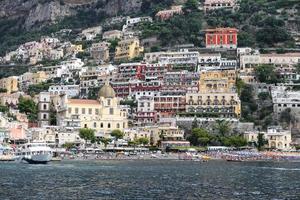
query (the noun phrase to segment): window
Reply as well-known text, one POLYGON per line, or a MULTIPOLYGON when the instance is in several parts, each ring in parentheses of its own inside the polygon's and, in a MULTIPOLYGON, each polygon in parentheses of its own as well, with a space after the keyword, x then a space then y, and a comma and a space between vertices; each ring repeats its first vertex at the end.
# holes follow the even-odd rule
POLYGON ((43 114, 43 119, 47 119, 47 114, 43 114))
POLYGON ((88 112, 91 116, 92 112, 92 110, 93 109, 89 108, 88 112))
POLYGON ((97 123, 95 121, 94 123, 94 128, 98 127, 97 126, 97 123))
POLYGON ((75 114, 78 114, 79 110, 78 108, 75 108, 75 114))
POLYGON ((110 115, 113 115, 114 114, 114 110, 115 109, 111 108, 109 110, 110 115))
POLYGON ((111 124, 109 122, 108 124, 108 128, 111 128, 111 124))
POLYGON ((111 104, 111 100, 109 98, 107 101, 107 105, 110 106, 111 104))
POLYGON ((47 110, 47 104, 43 104, 43 109, 46 110, 47 110))
POLYGON ((117 124, 117 128, 120 128, 120 124, 118 122, 117 124))
POLYGON ((100 126, 100 128, 103 128, 103 123, 101 123, 100 126))
POLYGON ((99 115, 99 109, 95 109, 95 114, 98 115, 99 115))
POLYGON ((85 114, 85 108, 82 108, 82 114, 85 114))
POLYGON ((72 110, 72 108, 68 108, 68 113, 71 114, 72 110))

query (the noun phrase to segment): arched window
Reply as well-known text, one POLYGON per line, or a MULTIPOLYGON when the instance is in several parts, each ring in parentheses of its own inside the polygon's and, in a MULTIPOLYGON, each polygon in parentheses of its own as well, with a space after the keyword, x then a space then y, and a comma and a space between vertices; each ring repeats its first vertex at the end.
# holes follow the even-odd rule
POLYGON ((120 124, 118 122, 117 124, 117 128, 120 128, 120 124))
POLYGON ((102 124, 101 122, 100 127, 103 128, 103 123, 102 124))
POLYGON ((43 119, 47 119, 47 114, 43 114, 43 119))
POLYGON ((97 123, 95 121, 94 123, 94 128, 98 127, 97 126, 97 123))
POLYGON ((108 128, 111 128, 111 124, 109 122, 108 124, 108 128))
POLYGON ((47 110, 47 104, 43 104, 43 109, 46 110, 47 110))

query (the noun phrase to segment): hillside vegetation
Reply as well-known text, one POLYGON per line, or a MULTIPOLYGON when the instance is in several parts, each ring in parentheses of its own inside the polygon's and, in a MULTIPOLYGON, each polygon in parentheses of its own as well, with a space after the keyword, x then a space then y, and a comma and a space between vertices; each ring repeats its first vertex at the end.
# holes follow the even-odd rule
MULTIPOLYGON (((203 40, 204 34, 203 30, 210 27, 236 27, 240 30, 239 35, 239 46, 264 47, 294 47, 294 42, 291 33, 300 31, 300 7, 299 0, 241 0, 239 9, 234 12, 226 10, 218 10, 205 14, 196 8, 202 3, 197 0, 188 0, 185 5, 184 9, 185 13, 183 16, 176 16, 166 21, 160 21, 156 20, 152 23, 147 23, 138 27, 142 33, 142 38, 146 38, 152 36, 156 36, 160 39, 163 46, 171 46, 175 44, 192 43, 196 46, 204 46, 203 40)), ((44 26, 38 25, 27 31, 23 26, 25 19, 17 16, 10 18, 4 17, 0 18, 0 55, 4 55, 9 50, 13 50, 20 44, 29 41, 38 39, 43 35, 48 35, 65 28, 75 29, 79 29, 102 24, 104 20, 110 17, 105 11, 100 9, 107 5, 104 0, 99 0, 98 3, 78 8, 75 15, 67 16, 53 24, 44 24, 44 26)), ((174 0, 142 0, 139 10, 135 9, 130 16, 142 16, 149 15, 154 17, 156 12, 162 9, 167 8, 174 4, 174 0)), ((120 11, 119 15, 125 14, 120 11)), ((118 9, 118 5, 114 5, 118 9)))

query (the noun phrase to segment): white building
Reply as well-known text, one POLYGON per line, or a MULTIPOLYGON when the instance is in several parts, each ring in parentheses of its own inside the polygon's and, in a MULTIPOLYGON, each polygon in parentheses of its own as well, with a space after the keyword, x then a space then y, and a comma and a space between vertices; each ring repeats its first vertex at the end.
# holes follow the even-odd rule
POLYGON ((260 54, 256 52, 257 53, 251 54, 240 55, 240 67, 243 71, 252 70, 253 67, 263 64, 270 64, 276 66, 276 67, 289 66, 295 65, 300 63, 300 53, 295 53, 277 54, 260 54))
POLYGON ((288 108, 290 108, 292 112, 298 116, 300 116, 300 92, 298 91, 297 91, 287 90, 289 89, 285 86, 275 86, 271 88, 271 92, 273 104, 273 109, 276 116, 279 117, 281 112, 288 108))
POLYGON ((100 26, 96 26, 98 27, 93 27, 86 29, 82 31, 82 35, 84 36, 87 41, 93 40, 96 36, 102 33, 102 27, 100 26))
POLYGON ((181 49, 180 51, 172 52, 161 52, 145 53, 144 59, 145 61, 150 63, 157 62, 164 64, 197 64, 198 62, 199 56, 199 52, 197 51, 189 51, 186 49, 181 49))
POLYGON ((76 97, 79 96, 80 90, 80 89, 79 85, 52 85, 51 87, 50 85, 48 92, 49 90, 50 95, 60 95, 64 94, 67 95, 68 98, 76 97))
POLYGON ((127 30, 128 29, 132 28, 138 24, 141 23, 147 22, 151 22, 153 21, 151 17, 147 16, 145 17, 140 17, 132 18, 128 17, 126 20, 126 24, 124 25, 123 26, 123 32, 127 30))

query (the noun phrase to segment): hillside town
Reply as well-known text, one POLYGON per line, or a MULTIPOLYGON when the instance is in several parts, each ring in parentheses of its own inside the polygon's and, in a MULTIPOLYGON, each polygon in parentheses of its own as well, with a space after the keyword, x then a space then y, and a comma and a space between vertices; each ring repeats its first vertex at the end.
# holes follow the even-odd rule
MULTIPOLYGON (((14 50, 6 52, 0 59, 2 68, 9 66, 26 66, 27 72, 17 75, 11 75, 0 78, 0 145, 15 148, 19 145, 29 142, 37 142, 46 143, 54 148, 81 149, 92 148, 107 151, 129 151, 133 149, 156 149, 172 151, 197 147, 222 146, 233 148, 259 149, 285 151, 297 151, 300 147, 300 49, 262 49, 239 45, 239 31, 238 27, 216 26, 201 30, 204 36, 201 41, 205 46, 194 44, 185 44, 170 46, 163 46, 157 37, 142 38, 140 28, 151 23, 168 20, 188 12, 183 3, 157 12, 154 17, 148 16, 135 17, 125 16, 118 16, 109 20, 109 26, 95 26, 75 32, 71 29, 64 29, 50 35, 44 35, 38 40, 24 43, 14 50), (123 26, 116 30, 114 25, 121 22, 123 26)), ((217 9, 226 9, 234 11, 239 8, 238 1, 230 0, 207 0, 199 9, 207 13, 217 9)))

